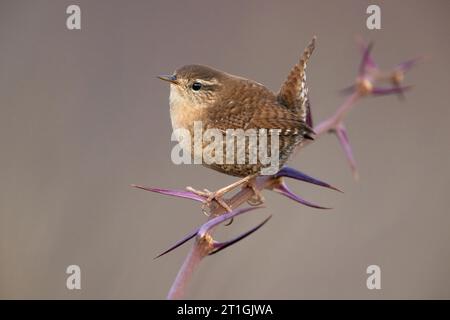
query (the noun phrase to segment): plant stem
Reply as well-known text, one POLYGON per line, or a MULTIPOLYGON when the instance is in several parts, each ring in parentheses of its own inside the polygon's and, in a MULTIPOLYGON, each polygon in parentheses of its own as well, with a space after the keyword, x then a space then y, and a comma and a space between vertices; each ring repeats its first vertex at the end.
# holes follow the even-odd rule
MULTIPOLYGON (((197 266, 204 257, 208 255, 208 249, 206 246, 206 242, 200 241, 196 237, 193 247, 188 254, 173 283, 168 294, 167 299, 179 299, 183 298, 185 288, 197 266)), ((233 197, 226 201, 233 210, 243 204, 253 196, 253 190, 249 188, 243 188, 240 192, 236 193, 233 197)), ((255 189, 260 190, 269 187, 272 182, 269 176, 260 176, 255 182, 255 189)), ((225 212, 225 208, 218 206, 211 214, 210 219, 225 212)))
POLYGON ((207 253, 203 250, 202 246, 198 245, 196 240, 196 244, 192 247, 178 273, 172 285, 168 294, 167 299, 182 299, 185 292, 185 288, 187 283, 191 277, 197 266, 207 253))

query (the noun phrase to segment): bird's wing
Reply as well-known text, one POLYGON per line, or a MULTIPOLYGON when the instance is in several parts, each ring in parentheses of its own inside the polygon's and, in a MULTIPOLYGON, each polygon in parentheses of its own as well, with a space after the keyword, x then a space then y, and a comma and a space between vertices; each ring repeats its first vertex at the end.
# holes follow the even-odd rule
POLYGON ((240 104, 237 108, 229 110, 226 112, 215 112, 209 115, 210 120, 207 128, 215 128, 224 132, 228 129, 280 129, 280 135, 306 136, 311 139, 313 131, 299 116, 299 114, 286 108, 278 103, 275 98, 261 101, 257 105, 251 104, 240 104))
POLYGON ((263 86, 253 81, 245 79, 239 79, 239 85, 234 86, 233 90, 229 90, 216 104, 221 107, 208 108, 206 111, 208 120, 210 119, 208 127, 213 128, 217 128, 224 131, 228 129, 242 129, 251 128, 249 125, 261 107, 272 103, 277 104, 276 98, 274 94, 263 86))
POLYGON ((279 103, 276 96, 264 87, 251 81, 245 81, 234 94, 225 99, 220 108, 209 108, 207 118, 210 120, 207 125, 208 128, 215 128, 224 132, 228 129, 281 129, 280 135, 302 135, 311 138, 313 131, 310 126, 306 123, 306 118, 302 117, 297 109, 289 109, 279 103), (242 92, 245 92, 245 97, 243 98, 242 92))
POLYGON ((308 136, 308 138, 312 138, 313 131, 298 114, 284 107, 277 103, 271 103, 267 104, 264 104, 258 107, 252 118, 247 125, 246 128, 279 129, 280 129, 280 135, 290 136, 288 135, 297 136, 308 136))
POLYGON ((294 66, 279 91, 277 98, 280 103, 288 109, 293 110, 300 113, 302 120, 312 127, 312 121, 308 95, 308 90, 306 82, 306 69, 307 63, 314 50, 316 37, 314 37, 305 49, 299 61, 299 63, 294 66))

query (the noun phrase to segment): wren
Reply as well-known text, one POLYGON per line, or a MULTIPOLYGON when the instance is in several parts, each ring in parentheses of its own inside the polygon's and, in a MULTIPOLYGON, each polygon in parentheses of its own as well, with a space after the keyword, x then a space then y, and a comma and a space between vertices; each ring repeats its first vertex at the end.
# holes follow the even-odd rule
MULTIPOLYGON (((277 129, 279 137, 279 169, 286 163, 296 147, 305 139, 313 139, 312 120, 306 80, 306 65, 315 47, 315 36, 304 51, 299 61, 291 70, 278 93, 274 93, 260 83, 201 65, 186 65, 176 70, 172 75, 158 77, 170 83, 170 114, 173 129, 186 128, 193 135, 194 122, 200 121, 205 129, 216 128, 223 132, 225 141, 225 132, 229 129, 268 129, 277 129)), ((259 175, 264 166, 260 161, 256 163, 223 163, 203 164, 208 167, 226 174, 245 178, 216 192, 200 192, 190 188, 191 190, 208 196, 209 202, 214 199, 227 209, 231 210, 220 197, 232 189, 249 181, 259 175)))

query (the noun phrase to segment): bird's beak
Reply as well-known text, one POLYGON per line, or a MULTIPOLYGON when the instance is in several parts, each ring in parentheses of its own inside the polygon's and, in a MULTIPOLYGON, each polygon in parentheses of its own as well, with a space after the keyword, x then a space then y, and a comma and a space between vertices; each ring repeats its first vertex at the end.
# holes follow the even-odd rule
POLYGON ((159 75, 161 76, 157 76, 157 78, 161 79, 161 80, 169 82, 177 85, 178 83, 177 79, 175 75, 159 75))

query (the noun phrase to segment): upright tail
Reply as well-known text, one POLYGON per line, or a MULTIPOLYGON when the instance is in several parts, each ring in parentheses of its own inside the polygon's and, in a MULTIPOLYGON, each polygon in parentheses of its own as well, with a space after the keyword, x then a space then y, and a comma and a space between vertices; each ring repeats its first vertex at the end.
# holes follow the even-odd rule
POLYGON ((305 49, 298 63, 293 67, 284 83, 283 83, 278 94, 278 100, 280 103, 288 108, 300 113, 300 117, 307 125, 311 127, 313 126, 306 80, 306 71, 307 63, 315 48, 316 36, 314 36, 311 41, 305 49))

